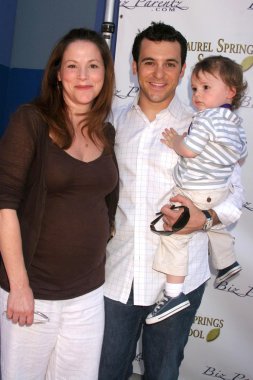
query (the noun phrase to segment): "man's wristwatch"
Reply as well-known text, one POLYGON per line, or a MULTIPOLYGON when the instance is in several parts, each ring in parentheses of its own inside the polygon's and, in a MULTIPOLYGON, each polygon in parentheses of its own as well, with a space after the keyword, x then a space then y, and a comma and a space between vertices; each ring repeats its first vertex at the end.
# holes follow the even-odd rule
POLYGON ((212 216, 209 211, 205 210, 202 210, 202 211, 204 214, 206 218, 206 220, 202 229, 205 231, 206 231, 210 230, 213 225, 213 220, 212 216))

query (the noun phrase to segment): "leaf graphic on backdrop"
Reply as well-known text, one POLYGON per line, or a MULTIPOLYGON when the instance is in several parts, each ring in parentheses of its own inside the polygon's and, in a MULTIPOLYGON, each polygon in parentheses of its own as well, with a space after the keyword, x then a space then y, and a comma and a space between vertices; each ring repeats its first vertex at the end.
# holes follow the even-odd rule
POLYGON ((220 333, 220 328, 215 328, 211 330, 210 330, 208 334, 207 333, 206 341, 209 342, 213 341, 219 337, 220 333))
POLYGON ((253 56, 249 56, 245 58, 244 58, 241 64, 243 71, 244 72, 250 69, 253 65, 253 56))

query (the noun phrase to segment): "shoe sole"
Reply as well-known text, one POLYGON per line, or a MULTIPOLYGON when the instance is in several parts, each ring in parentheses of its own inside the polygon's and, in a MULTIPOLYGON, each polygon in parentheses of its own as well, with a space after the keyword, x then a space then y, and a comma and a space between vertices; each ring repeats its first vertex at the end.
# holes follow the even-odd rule
POLYGON ((240 272, 242 269, 241 267, 237 267, 232 269, 224 275, 218 278, 216 278, 215 283, 216 284, 218 285, 224 281, 229 279, 233 276, 240 272))
POLYGON ((155 317, 149 318, 146 319, 146 324, 153 324, 161 321, 173 315, 190 306, 190 302, 187 300, 181 304, 177 306, 176 306, 168 311, 169 312, 164 312, 164 313, 160 315, 155 317))

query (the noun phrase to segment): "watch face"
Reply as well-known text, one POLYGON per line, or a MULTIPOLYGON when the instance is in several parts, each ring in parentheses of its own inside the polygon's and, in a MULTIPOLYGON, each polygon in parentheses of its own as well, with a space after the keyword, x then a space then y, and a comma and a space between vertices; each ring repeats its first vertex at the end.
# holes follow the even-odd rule
POLYGON ((205 230, 209 230, 212 226, 213 222, 212 219, 208 219, 205 224, 204 227, 205 230))

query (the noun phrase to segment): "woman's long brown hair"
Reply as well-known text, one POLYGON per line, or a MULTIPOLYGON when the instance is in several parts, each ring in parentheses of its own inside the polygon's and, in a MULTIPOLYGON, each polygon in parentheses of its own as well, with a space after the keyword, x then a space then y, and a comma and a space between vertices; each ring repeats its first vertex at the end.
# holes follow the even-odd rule
POLYGON ((49 130, 58 146, 66 150, 71 145, 74 134, 74 130, 68 115, 68 110, 62 94, 61 82, 58 82, 57 75, 61 65, 64 53, 69 44, 79 40, 93 42, 98 48, 102 57, 105 69, 105 74, 103 86, 100 93, 94 100, 90 110, 82 115, 84 116, 81 126, 82 130, 86 127, 88 128, 88 134, 93 141, 97 139, 106 147, 108 147, 108 141, 104 129, 106 124, 106 120, 110 112, 111 108, 115 82, 114 67, 112 57, 109 49, 105 41, 103 36, 92 30, 83 28, 73 29, 60 40, 54 48, 49 58, 43 77, 40 96, 33 102, 40 111, 43 118, 49 126, 49 130))

